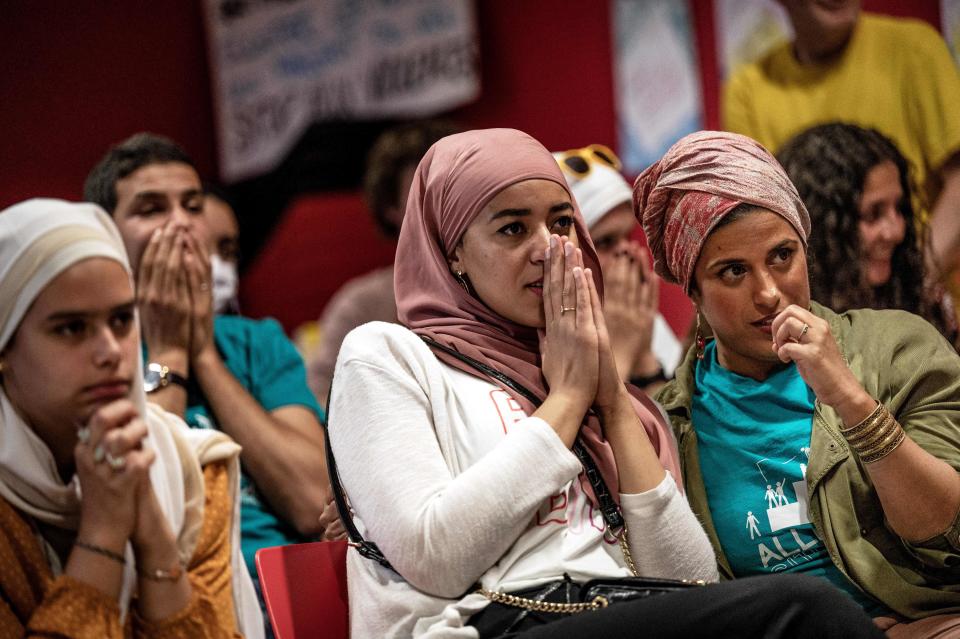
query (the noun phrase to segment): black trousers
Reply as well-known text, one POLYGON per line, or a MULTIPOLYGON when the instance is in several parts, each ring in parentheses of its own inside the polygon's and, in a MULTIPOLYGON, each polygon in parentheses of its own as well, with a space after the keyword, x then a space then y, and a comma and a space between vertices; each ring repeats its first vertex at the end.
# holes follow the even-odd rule
MULTIPOLYGON (((556 639, 601 637, 607 639, 676 639, 729 637, 740 639, 758 638, 773 639, 882 639, 884 635, 853 600, 823 579, 800 575, 775 575, 747 578, 614 604, 604 609, 569 615, 523 612, 519 608, 493 603, 470 619, 470 624, 478 629, 481 639, 497 637, 521 637, 525 639, 556 639)), ((564 586, 546 598, 551 601, 565 601, 564 586)))

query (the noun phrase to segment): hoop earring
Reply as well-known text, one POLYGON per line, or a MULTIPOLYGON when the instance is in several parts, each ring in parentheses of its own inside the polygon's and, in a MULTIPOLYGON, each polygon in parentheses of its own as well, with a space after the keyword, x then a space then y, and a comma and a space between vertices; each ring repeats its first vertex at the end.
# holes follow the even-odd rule
POLYGON ((697 308, 696 313, 696 331, 695 335, 696 357, 699 360, 703 360, 705 355, 705 339, 702 330, 700 311, 697 308))
POLYGON ((454 277, 466 292, 470 295, 470 290, 466 280, 465 274, 462 270, 454 271, 454 277))

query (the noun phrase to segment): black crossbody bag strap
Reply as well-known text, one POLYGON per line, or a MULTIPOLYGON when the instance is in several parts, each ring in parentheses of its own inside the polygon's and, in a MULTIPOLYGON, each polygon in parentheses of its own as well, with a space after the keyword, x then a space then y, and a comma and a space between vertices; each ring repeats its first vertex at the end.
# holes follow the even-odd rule
MULTIPOLYGON (((594 460, 579 437, 573 445, 572 450, 581 463, 597 499, 597 505, 608 527, 612 530, 619 530, 625 524, 619 507, 610 492, 598 469, 594 460)), ((507 375, 489 366, 425 336, 420 337, 429 346, 459 360, 516 392, 538 407, 542 404, 542 400, 531 391, 507 375)))
POLYGON ((324 430, 325 444, 325 452, 328 474, 339 517, 346 531, 351 545, 356 548, 359 554, 364 557, 375 561, 385 568, 396 571, 378 548, 376 544, 365 539, 356 527, 353 521, 353 517, 347 502, 339 475, 332 447, 328 426, 330 412, 333 382, 331 377, 330 391, 328 393, 326 418, 321 422, 324 430))

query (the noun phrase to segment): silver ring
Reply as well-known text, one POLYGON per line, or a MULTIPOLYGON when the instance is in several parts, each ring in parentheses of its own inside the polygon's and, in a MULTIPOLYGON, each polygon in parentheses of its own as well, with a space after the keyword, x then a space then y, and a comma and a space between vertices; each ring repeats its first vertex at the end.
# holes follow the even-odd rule
POLYGON ((809 325, 805 323, 804 323, 800 333, 798 337, 797 336, 798 341, 807 333, 809 329, 809 325))
POLYGON ((91 432, 89 427, 84 426, 77 429, 77 438, 80 443, 85 444, 89 442, 91 436, 91 432))
POLYGON ((205 292, 209 290, 209 286, 207 282, 201 282, 199 287, 201 291, 205 292))
POLYGON ((561 307, 560 311, 562 315, 569 311, 577 311, 576 307, 561 307))
POLYGON ((116 471, 120 471, 124 469, 126 465, 126 457, 124 456, 116 457, 112 456, 108 451, 105 455, 105 460, 112 470, 116 471))

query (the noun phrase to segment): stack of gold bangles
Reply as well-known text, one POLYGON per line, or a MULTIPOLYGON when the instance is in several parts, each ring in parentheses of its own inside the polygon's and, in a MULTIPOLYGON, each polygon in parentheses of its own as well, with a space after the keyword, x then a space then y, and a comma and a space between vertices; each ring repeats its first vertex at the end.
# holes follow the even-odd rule
POLYGON ((885 457, 894 451, 904 440, 905 434, 901 426, 880 401, 877 408, 866 418, 854 426, 848 429, 839 429, 850 445, 864 464, 875 462, 885 457))

